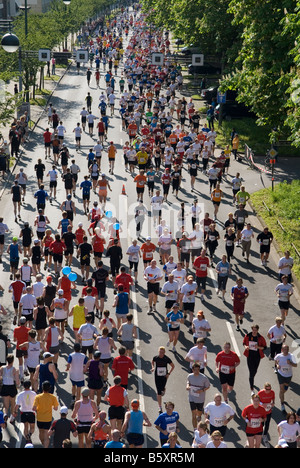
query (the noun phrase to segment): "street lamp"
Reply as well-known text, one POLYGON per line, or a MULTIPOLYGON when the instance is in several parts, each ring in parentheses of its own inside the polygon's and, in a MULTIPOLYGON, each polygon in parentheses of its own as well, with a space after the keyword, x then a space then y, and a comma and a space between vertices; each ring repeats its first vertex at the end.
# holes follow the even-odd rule
POLYGON ((63 0, 63 3, 66 5, 70 5, 71 1, 72 0, 63 0))
POLYGON ((20 45, 20 44, 19 40, 17 36, 11 33, 8 33, 4 35, 1 41, 1 44, 4 50, 9 53, 13 53, 17 51, 20 45))

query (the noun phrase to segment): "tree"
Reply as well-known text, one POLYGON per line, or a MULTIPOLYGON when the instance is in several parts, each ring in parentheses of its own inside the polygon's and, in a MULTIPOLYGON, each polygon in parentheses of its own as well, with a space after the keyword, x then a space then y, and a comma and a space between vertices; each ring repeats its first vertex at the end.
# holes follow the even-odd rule
POLYGON ((236 61, 236 69, 229 74, 223 81, 221 85, 221 90, 234 89, 238 92, 238 100, 248 105, 257 116, 257 124, 266 125, 283 129, 286 117, 286 108, 288 97, 288 89, 290 81, 290 72, 294 64, 293 59, 289 52, 293 47, 294 37, 288 34, 284 26, 285 20, 285 7, 294 8, 297 2, 289 0, 269 0, 262 2, 243 0, 232 0, 228 10, 233 14, 234 18, 233 22, 243 27, 242 42, 236 61))

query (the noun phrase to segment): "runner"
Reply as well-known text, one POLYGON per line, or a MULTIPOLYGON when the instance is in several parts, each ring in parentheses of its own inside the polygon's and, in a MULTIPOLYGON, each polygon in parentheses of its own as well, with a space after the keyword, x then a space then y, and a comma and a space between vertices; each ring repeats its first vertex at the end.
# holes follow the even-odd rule
POLYGON ((195 431, 197 428, 197 424, 200 420, 203 413, 206 392, 210 387, 209 379, 200 372, 200 366, 197 362, 192 365, 192 373, 188 374, 186 389, 189 395, 189 401, 192 414, 192 425, 195 431))
POLYGON ((239 325, 243 323, 244 316, 245 312, 245 304, 247 297, 248 299, 249 293, 247 287, 243 287, 243 281, 240 277, 236 281, 236 285, 232 287, 231 292, 231 298, 233 302, 233 313, 235 317, 236 326, 236 330, 240 332, 240 328, 239 325))
POLYGON ((219 352, 216 357, 216 371, 219 375, 220 381, 222 388, 222 392, 225 403, 228 403, 228 396, 233 390, 235 382, 236 372, 236 367, 240 364, 240 360, 237 354, 231 350, 231 344, 228 342, 226 342, 223 347, 223 351, 219 352))
POLYGON ((173 344, 172 351, 176 353, 176 344, 177 344, 180 331, 180 324, 184 322, 184 318, 183 314, 179 309, 179 304, 175 303, 172 308, 170 312, 168 312, 166 316, 165 321, 168 325, 168 333, 169 339, 166 346, 170 346, 171 342, 173 344))
POLYGON ((297 368, 297 363, 294 355, 289 352, 289 347, 285 344, 281 348, 281 353, 277 354, 274 359, 275 361, 275 368, 277 372, 278 381, 280 390, 279 395, 281 406, 281 411, 285 412, 285 404, 284 406, 285 399, 285 395, 290 385, 292 379, 293 373, 293 368, 297 368))
POLYGON ((157 299, 159 294, 159 290, 160 282, 163 277, 161 270, 157 267, 156 260, 151 260, 149 266, 146 267, 144 271, 144 279, 147 283, 148 303, 149 304, 148 315, 154 313, 152 312, 157 312, 156 307, 157 299))
POLYGON ((242 412, 242 416, 245 421, 246 425, 246 433, 248 445, 246 445, 250 448, 260 448, 262 438, 263 428, 264 423, 266 419, 267 415, 265 410, 261 404, 260 399, 258 395, 252 395, 252 403, 244 408, 242 412))
POLYGON ((281 278, 281 283, 278 284, 275 289, 275 293, 277 294, 278 300, 278 305, 281 313, 282 323, 284 324, 286 319, 287 319, 289 307, 290 307, 290 298, 293 294, 293 287, 288 281, 288 276, 286 275, 282 275, 281 278))
POLYGON ((127 430, 127 440, 129 444, 129 448, 142 448, 144 443, 143 426, 151 427, 151 423, 148 418, 145 412, 139 410, 139 400, 135 399, 131 401, 131 411, 126 412, 123 425, 122 424, 121 434, 125 434, 127 430))

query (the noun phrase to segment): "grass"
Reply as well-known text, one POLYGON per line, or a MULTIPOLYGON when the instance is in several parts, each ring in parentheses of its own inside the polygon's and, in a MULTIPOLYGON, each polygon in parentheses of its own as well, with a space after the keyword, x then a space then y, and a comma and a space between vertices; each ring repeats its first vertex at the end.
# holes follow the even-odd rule
POLYGON ((50 95, 51 93, 51 91, 47 89, 41 88, 43 89, 36 89, 35 94, 38 95, 50 95))
POLYGON ((295 263, 293 268, 294 274, 299 281, 300 279, 300 259, 297 254, 300 250, 300 180, 294 180, 291 184, 283 182, 275 186, 273 193, 271 188, 261 190, 251 194, 251 201, 258 215, 269 228, 272 233, 281 252, 288 250, 290 251, 295 263))
MULTIPOLYGON (((215 126, 218 134, 216 142, 218 146, 223 147, 230 143, 230 134, 233 128, 234 128, 239 135, 240 139, 240 146, 239 150, 243 153, 245 144, 246 144, 253 150, 256 155, 265 155, 267 150, 270 149, 270 145, 269 138, 270 128, 258 126, 253 118, 244 117, 240 119, 234 119, 230 121, 223 120, 222 125, 217 122, 215 126)), ((283 147, 279 147, 279 156, 300 156, 300 149, 290 146, 285 146, 283 147)), ((282 137, 283 141, 286 138, 282 137)))
POLYGON ((61 76, 55 75, 51 75, 50 77, 48 76, 44 76, 44 80, 47 81, 57 81, 55 82, 59 81, 60 77, 61 76))
POLYGON ((47 99, 46 99, 42 97, 36 97, 31 99, 30 100, 30 104, 32 105, 36 105, 41 107, 45 107, 47 103, 47 99))

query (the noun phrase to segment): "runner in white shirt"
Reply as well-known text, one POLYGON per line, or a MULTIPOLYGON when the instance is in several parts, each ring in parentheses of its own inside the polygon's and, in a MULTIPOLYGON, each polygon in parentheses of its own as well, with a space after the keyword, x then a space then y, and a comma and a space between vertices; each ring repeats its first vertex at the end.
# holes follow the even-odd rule
POLYGON ((200 223, 196 223, 195 226, 194 230, 189 234, 188 238, 191 242, 191 250, 192 264, 194 261, 194 259, 200 255, 203 243, 204 238, 204 234, 202 229, 200 223))
POLYGON ((160 224, 161 220, 162 210, 162 206, 164 199, 164 197, 160 195, 160 190, 156 190, 156 195, 151 198, 152 215, 153 217, 154 225, 159 224, 160 224))
POLYGON ((88 114, 87 108, 86 110, 84 106, 80 113, 81 119, 82 128, 85 133, 86 123, 86 118, 88 114))
POLYGON ((52 197, 56 198, 56 192, 58 173, 55 165, 53 165, 51 170, 48 172, 47 176, 49 176, 50 180, 50 202, 52 199, 52 197))
POLYGON ((165 303, 166 313, 170 312, 174 304, 178 302, 178 300, 179 284, 175 281, 174 280, 174 275, 171 273, 168 278, 168 281, 165 282, 162 287, 161 292, 165 297, 165 303))
MULTIPOLYGON (((78 331, 78 338, 80 341, 82 348, 82 353, 86 354, 87 352, 89 356, 89 359, 92 359, 94 349, 93 348, 95 340, 95 339, 99 333, 98 329, 91 323, 92 319, 92 317, 89 313, 86 317, 86 323, 80 326, 79 330, 78 331)), ((89 308, 88 307, 88 306, 85 301, 85 307, 89 308)), ((86 295, 85 299, 88 297, 86 295)))
POLYGON ((275 356, 275 355, 280 354, 281 350, 283 344, 286 339, 286 333, 285 329, 283 325, 283 322, 281 317, 276 317, 275 321, 275 325, 272 326, 268 331, 267 336, 270 341, 270 351, 269 360, 273 360, 275 356))
POLYGON ((147 284, 148 299, 149 307, 148 314, 151 314, 153 311, 156 312, 156 308, 157 298, 159 294, 159 283, 163 276, 162 271, 156 265, 156 260, 152 260, 149 265, 144 271, 144 279, 146 280, 147 284))
POLYGON ((193 276, 189 275, 187 278, 187 282, 181 287, 181 292, 183 295, 182 299, 184 316, 185 318, 187 315, 187 311, 189 314, 190 324, 190 328, 191 330, 191 325, 194 317, 193 317, 195 305, 195 298, 197 291, 197 284, 194 280, 193 276))
POLYGON ((292 257, 290 257, 290 252, 288 251, 286 251, 284 255, 284 257, 280 258, 278 265, 279 273, 279 277, 281 281, 282 274, 283 275, 288 275, 288 282, 291 283, 292 277, 291 278, 291 273, 294 263, 294 261, 292 257))
POLYGON ((278 381, 280 389, 279 395, 281 403, 281 410, 285 412, 284 400, 285 402, 285 394, 287 391, 291 382, 293 374, 293 368, 297 366, 296 358, 293 354, 289 352, 289 346, 284 344, 280 353, 275 356, 275 364, 277 371, 278 381))
POLYGON ((167 261, 163 267, 163 271, 165 272, 165 281, 167 281, 169 276, 172 272, 173 270, 177 268, 177 264, 174 262, 174 258, 171 254, 169 257, 168 263, 167 261))
POLYGON ((206 320, 202 310, 201 310, 197 312, 197 315, 193 320, 192 324, 193 338, 195 344, 197 340, 199 338, 206 338, 208 333, 211 331, 211 327, 209 322, 206 320))
POLYGON ((26 349, 27 353, 27 357, 25 359, 25 364, 30 374, 30 380, 33 390, 37 392, 38 386, 38 382, 34 379, 34 375, 37 367, 40 363, 40 357, 41 351, 45 351, 43 344, 41 342, 36 340, 37 334, 35 330, 30 330, 28 334, 28 341, 20 344, 20 348, 26 349))
POLYGON ((193 363, 198 362, 200 365, 200 372, 203 374, 207 365, 207 348, 204 344, 204 338, 197 338, 196 342, 196 346, 193 346, 188 352, 185 357, 185 360, 190 363, 190 368, 192 368, 193 363))
POLYGON ((34 309, 37 305, 36 297, 32 294, 32 290, 33 291, 31 286, 27 286, 26 290, 26 294, 22 295, 19 304, 19 316, 22 316, 21 315, 25 317, 29 327, 30 328, 32 327, 33 317, 33 311, 34 309))
POLYGON ((64 134, 66 133, 66 128, 64 126, 62 121, 60 121, 59 125, 57 127, 57 134, 60 141, 62 142, 64 138, 64 134))
POLYGON ((210 434, 217 430, 221 432, 223 438, 225 436, 227 428, 229 422, 234 418, 235 414, 234 410, 226 403, 222 402, 222 398, 221 394, 215 394, 214 401, 207 404, 204 409, 204 413, 206 418, 206 423, 210 423, 210 434))
POLYGON ((108 98, 108 102, 110 106, 111 110, 111 115, 115 114, 114 113, 114 109, 116 97, 114 93, 110 93, 112 94, 109 94, 108 98))
POLYGON ((85 373, 84 375, 85 367, 86 363, 87 365, 88 360, 87 356, 81 352, 80 353, 81 347, 80 343, 75 342, 74 347, 74 351, 68 357, 66 371, 69 371, 69 377, 72 384, 72 397, 73 401, 80 400, 82 387, 84 386, 85 378, 85 373))
POLYGON ((82 130, 80 126, 80 123, 77 123, 77 125, 73 130, 74 135, 75 133, 75 138, 76 152, 79 148, 80 150, 81 140, 82 130))
POLYGON ((127 250, 126 254, 128 255, 129 267, 130 271, 129 272, 130 275, 132 275, 132 270, 134 270, 135 283, 137 284, 138 268, 138 264, 140 257, 141 259, 140 247, 141 246, 137 245, 137 241, 135 238, 127 250))
POLYGON ((30 389, 31 385, 30 381, 26 380, 23 385, 24 390, 17 394, 16 401, 14 416, 15 417, 17 416, 19 409, 21 414, 21 418, 20 422, 24 425, 24 430, 23 432, 24 438, 27 442, 27 443, 31 442, 31 437, 35 430, 35 425, 36 417, 34 411, 32 410, 34 401, 36 396, 36 392, 30 389))
POLYGON ((251 227, 251 224, 249 223, 248 222, 246 228, 242 230, 241 235, 242 254, 244 257, 246 253, 246 255, 247 263, 249 263, 250 250, 251 246, 251 241, 253 237, 254 239, 254 233, 251 227))
POLYGON ((278 299, 278 305, 281 312, 281 315, 283 323, 284 323, 287 317, 289 308, 290 306, 290 298, 293 294, 293 286, 289 283, 288 282, 288 276, 284 274, 281 278, 281 283, 276 286, 275 291, 277 295, 278 299))
POLYGON ((93 135, 94 123, 95 120, 100 119, 91 113, 90 112, 87 116, 87 119, 89 131, 90 136, 92 136, 93 135))

